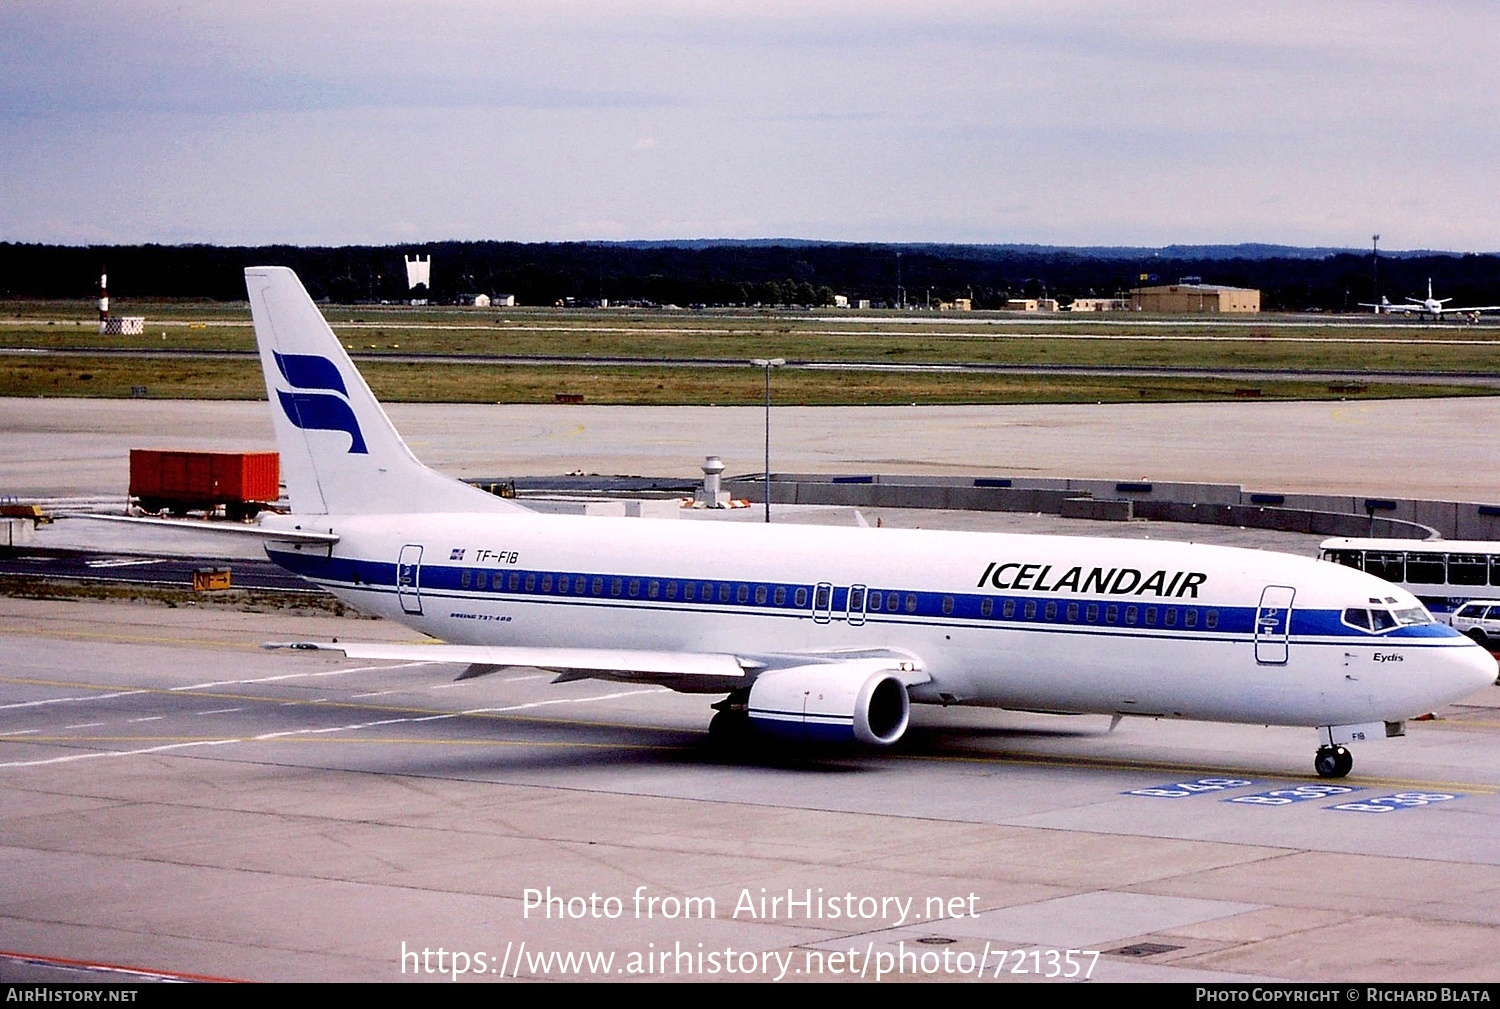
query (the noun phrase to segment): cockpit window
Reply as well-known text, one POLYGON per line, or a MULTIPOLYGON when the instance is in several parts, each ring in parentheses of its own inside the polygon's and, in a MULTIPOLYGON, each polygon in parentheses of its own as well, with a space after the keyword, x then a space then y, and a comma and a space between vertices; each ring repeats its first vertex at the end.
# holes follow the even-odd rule
POLYGON ((1343 611, 1342 619, 1346 625, 1367 631, 1378 633, 1400 626, 1413 626, 1433 623, 1434 619, 1425 608, 1418 606, 1392 610, 1383 608, 1348 608, 1343 611))

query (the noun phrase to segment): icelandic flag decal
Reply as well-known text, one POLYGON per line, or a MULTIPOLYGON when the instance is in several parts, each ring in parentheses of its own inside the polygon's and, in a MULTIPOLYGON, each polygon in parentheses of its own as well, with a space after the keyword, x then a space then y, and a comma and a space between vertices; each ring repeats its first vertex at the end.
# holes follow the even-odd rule
POLYGON ((461 548, 455 548, 451 550, 450 561, 460 561, 464 559, 465 549, 461 548))

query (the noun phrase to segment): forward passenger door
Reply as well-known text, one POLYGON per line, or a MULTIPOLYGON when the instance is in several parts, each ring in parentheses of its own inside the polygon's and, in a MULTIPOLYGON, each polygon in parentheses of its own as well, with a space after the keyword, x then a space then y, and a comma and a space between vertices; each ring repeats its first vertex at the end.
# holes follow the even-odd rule
POLYGON ((1264 588, 1256 614, 1254 635, 1256 662, 1263 664, 1287 664, 1289 657, 1290 625, 1295 588, 1275 585, 1264 588))

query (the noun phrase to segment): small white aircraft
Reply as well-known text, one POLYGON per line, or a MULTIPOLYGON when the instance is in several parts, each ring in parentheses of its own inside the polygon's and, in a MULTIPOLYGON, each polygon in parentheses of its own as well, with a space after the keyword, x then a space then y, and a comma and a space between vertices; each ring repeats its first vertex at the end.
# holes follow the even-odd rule
POLYGON ((1432 279, 1428 278, 1427 298, 1423 299, 1410 296, 1406 298, 1406 304, 1393 304, 1383 297, 1380 303, 1360 303, 1360 307, 1372 307, 1376 314, 1399 314, 1407 316, 1415 315, 1439 320, 1446 314, 1467 315, 1474 317, 1483 312, 1500 311, 1500 305, 1463 307, 1447 307, 1446 303, 1453 298, 1437 299, 1433 296, 1432 279))
POLYGON ((1154 541, 540 515, 430 470, 412 456, 292 270, 261 266, 245 271, 254 324, 292 511, 265 517, 257 531, 272 558, 366 612, 397 620, 444 644, 289 643, 278 647, 339 651, 353 658, 461 663, 467 677, 519 665, 555 671, 559 682, 585 678, 661 684, 679 691, 724 695, 709 731, 718 738, 772 737, 888 745, 902 739, 913 703, 1305 726, 1320 734, 1314 769, 1327 778, 1349 773, 1352 741, 1403 734, 1405 721, 1494 683, 1497 663, 1484 649, 1432 618, 1412 594, 1348 567, 1270 552, 1154 541))

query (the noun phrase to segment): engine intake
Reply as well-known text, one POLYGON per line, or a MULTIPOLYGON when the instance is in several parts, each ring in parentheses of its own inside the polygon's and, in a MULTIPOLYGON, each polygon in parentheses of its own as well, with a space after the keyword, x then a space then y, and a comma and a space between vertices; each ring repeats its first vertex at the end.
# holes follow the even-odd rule
POLYGON ((879 746, 892 745, 902 737, 909 723, 910 702, 906 686, 895 670, 868 662, 835 662, 786 668, 763 673, 753 682, 748 699, 748 716, 757 729, 785 738, 808 742, 851 743, 879 746))

